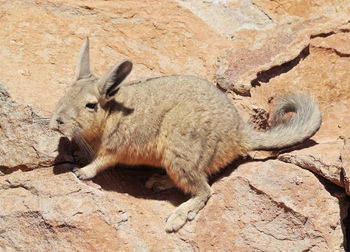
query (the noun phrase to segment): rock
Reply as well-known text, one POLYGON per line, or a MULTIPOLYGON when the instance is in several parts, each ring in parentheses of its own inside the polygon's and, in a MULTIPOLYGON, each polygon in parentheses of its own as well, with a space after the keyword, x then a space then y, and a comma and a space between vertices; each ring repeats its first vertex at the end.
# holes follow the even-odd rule
POLYGON ((264 12, 268 15, 274 20, 279 21, 279 22, 291 16, 295 16, 307 19, 308 18, 324 16, 330 16, 336 18, 344 13, 348 13, 350 10, 350 5, 349 1, 345 0, 339 0, 335 5, 333 1, 324 0, 320 0, 316 2, 312 1, 304 0, 296 1, 298 2, 292 1, 277 0, 275 1, 253 0, 252 2, 258 7, 264 10, 264 12))
POLYGON ((7 89, 5 85, 0 81, 0 99, 1 101, 5 101, 10 98, 10 96, 7 89))
POLYGON ((126 250, 146 250, 146 245, 128 225, 128 216, 126 210, 120 206, 117 201, 102 192, 79 181, 72 173, 55 175, 52 168, 47 168, 26 172, 17 171, 9 175, 0 178, 1 201, 0 208, 0 224, 1 228, 0 245, 0 250, 14 250, 18 251, 29 250, 81 250, 88 251, 96 249, 103 250, 126 250))
POLYGON ((151 172, 144 168, 137 170, 128 168, 110 169, 97 176, 94 181, 84 182, 79 180, 70 172, 66 171, 58 173, 53 168, 43 168, 25 172, 19 171, 0 177, 0 231, 0 248, 23 250, 30 248, 36 250, 72 249, 93 251, 100 250, 162 250, 181 250, 192 251, 223 250, 229 248, 235 250, 283 250, 288 247, 290 251, 343 251, 343 237, 344 221, 349 203, 342 190, 325 181, 321 181, 308 171, 280 161, 271 160, 266 162, 250 162, 237 166, 233 165, 226 170, 213 185, 214 194, 195 220, 186 224, 177 234, 167 234, 164 230, 166 215, 176 207, 171 204, 177 205, 185 200, 181 192, 174 190, 159 193, 155 193, 144 188, 144 182, 151 172), (329 190, 324 189, 325 184, 329 190))
POLYGON ((345 225, 338 219, 346 218, 338 207, 346 209, 349 203, 344 193, 334 186, 334 194, 324 190, 324 185, 311 173, 295 166, 278 161, 272 160, 264 162, 249 162, 240 165, 227 177, 213 184, 215 193, 198 219, 196 229, 187 231, 186 235, 195 234, 199 236, 202 244, 208 246, 203 250, 208 250, 210 245, 221 251, 227 248, 237 251, 255 250, 260 251, 277 251, 281 250, 296 251, 331 251, 344 250, 342 233, 345 225), (211 227, 211 231, 205 229, 211 227), (235 230, 231 227, 239 227, 235 230))
POLYGON ((212 28, 227 39, 233 39, 236 32, 243 29, 256 30, 262 30, 270 28, 274 26, 274 23, 269 16, 260 9, 250 0, 236 1, 215 1, 181 0, 176 0, 180 5, 189 9, 204 21, 212 28))
POLYGON ((42 167, 46 167, 54 165, 57 160, 58 153, 57 148, 61 135, 50 130, 48 126, 48 119, 38 116, 31 107, 18 104, 16 102, 12 101, 4 85, 0 83, 0 171, 3 173, 10 173, 18 169, 27 170, 42 167))
POLYGON ((288 92, 295 92, 295 90, 302 90, 309 93, 317 99, 323 116, 323 122, 320 130, 312 139, 316 142, 307 149, 302 149, 280 155, 279 159, 289 162, 293 162, 318 174, 341 186, 344 186, 343 175, 341 172, 342 162, 340 157, 343 146, 342 138, 350 134, 350 117, 347 116, 350 87, 348 72, 347 70, 350 65, 349 57, 346 56, 346 49, 342 46, 342 39, 336 40, 348 35, 344 26, 334 27, 333 36, 331 31, 328 36, 321 36, 315 37, 310 40, 309 53, 306 57, 292 68, 282 74, 273 77, 266 83, 251 89, 251 98, 247 98, 246 104, 250 102, 256 106, 261 107, 268 111, 271 111, 272 105, 271 100, 278 96, 288 92))
POLYGON ((144 2, 137 0, 123 1, 116 4, 106 1, 77 2, 73 0, 67 0, 58 2, 46 0, 25 1, 17 0, 1 1, 0 14, 1 22, 4 28, 0 30, 0 57, 4 63, 0 69, 1 79, 8 84, 8 89, 15 100, 23 104, 29 104, 42 115, 49 116, 54 109, 59 97, 63 96, 64 89, 71 84, 80 47, 86 36, 90 36, 91 46, 91 61, 92 69, 99 77, 119 61, 126 58, 132 59, 135 68, 127 80, 152 77, 167 74, 187 74, 196 75, 213 81, 215 77, 215 64, 217 56, 223 48, 229 49, 230 42, 215 32, 199 18, 173 1, 158 1, 144 2), (17 12, 20 7, 21 13, 17 12))
MULTIPOLYGON (((309 169, 332 182, 349 190, 344 180, 340 155, 343 145, 341 138, 350 134, 348 110, 349 92, 349 78, 347 70, 350 66, 349 56, 350 49, 345 42, 349 37, 350 24, 341 16, 335 19, 328 17, 305 19, 290 24, 286 23, 280 24, 276 27, 273 33, 265 34, 262 40, 268 39, 269 42, 259 41, 258 47, 249 38, 245 49, 236 47, 226 52, 218 61, 219 66, 217 74, 218 84, 222 87, 250 97, 241 98, 238 103, 238 109, 249 110, 250 118, 253 123, 255 118, 261 116, 255 111, 257 107, 270 114, 272 113, 274 99, 285 93, 301 90, 309 93, 319 101, 323 116, 323 123, 321 129, 313 138, 316 142, 305 148, 282 154, 259 152, 251 153, 251 156, 261 159, 278 155, 278 159, 296 164, 304 168, 309 169), (326 24, 322 20, 330 20, 326 24)), ((264 129, 268 123, 268 118, 264 117, 259 123, 258 128, 264 129)), ((258 34, 251 34, 256 38, 258 34)))
POLYGON ((0 60, 5 63, 0 67, 0 77, 7 85, 12 98, 0 83, 0 232, 0 250, 11 250, 156 251, 345 251, 349 248, 349 196, 349 158, 348 137, 350 132, 349 103, 349 58, 349 0, 339 0, 335 6, 332 1, 247 0, 235 1, 149 0, 110 1, 42 0, 5 0, 0 2, 0 60), (274 99, 282 93, 298 90, 308 92, 317 99, 323 114, 323 123, 319 132, 309 141, 293 148, 276 152, 255 152, 250 155, 261 161, 239 160, 211 179, 214 194, 196 218, 173 235, 164 231, 166 216, 189 197, 176 189, 155 193, 144 186, 151 174, 163 172, 151 167, 117 167, 106 170, 91 181, 80 181, 68 170, 74 165, 69 140, 47 129, 47 119, 35 113, 49 117, 64 90, 71 82, 79 49, 83 40, 88 34, 91 40, 91 60, 96 74, 101 75, 120 59, 131 58, 135 66, 129 80, 166 74, 189 74, 215 81, 226 91, 245 119, 255 124, 258 129, 268 128, 274 99))
POLYGON ((296 21, 291 24, 289 22, 280 24, 275 28, 264 33, 258 32, 242 32, 241 36, 245 35, 250 37, 244 42, 236 40, 234 48, 226 51, 218 60, 218 69, 216 75, 218 85, 225 90, 232 90, 237 93, 246 96, 250 95, 250 89, 255 86, 259 86, 262 83, 268 83, 270 79, 289 71, 309 54, 310 39, 326 32, 338 30, 348 20, 333 20, 325 17, 309 20, 296 21))
POLYGON ((341 154, 342 168, 342 172, 344 184, 345 189, 347 194, 350 195, 350 138, 346 138, 345 140, 344 138, 344 146, 341 154))
POLYGON ((297 150, 288 152, 278 155, 278 159, 285 162, 294 164, 298 166, 303 168, 308 169, 334 183, 344 188, 344 184, 342 172, 342 162, 339 158, 339 153, 341 153, 343 146, 343 141, 338 140, 333 142, 322 142, 320 141, 315 145, 309 148, 304 148, 297 150), (331 149, 332 151, 328 151, 331 149))

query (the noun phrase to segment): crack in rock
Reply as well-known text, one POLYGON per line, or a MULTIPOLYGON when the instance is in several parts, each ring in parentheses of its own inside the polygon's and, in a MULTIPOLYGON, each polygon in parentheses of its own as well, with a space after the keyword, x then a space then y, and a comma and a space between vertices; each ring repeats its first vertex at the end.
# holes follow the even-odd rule
POLYGON ((22 182, 18 183, 13 183, 8 180, 4 180, 9 184, 5 185, 3 185, 2 184, 1 189, 7 190, 5 189, 9 189, 22 188, 28 191, 32 194, 36 196, 39 196, 40 194, 38 190, 34 187, 26 184, 22 182))
POLYGON ((302 168, 310 170, 315 173, 325 178, 331 182, 335 184, 344 188, 344 183, 342 179, 341 168, 333 165, 328 165, 323 162, 319 159, 311 155, 294 155, 291 153, 285 153, 278 156, 278 160, 288 163, 294 164, 302 168))
POLYGON ((350 57, 350 53, 343 53, 338 50, 335 48, 328 47, 318 46, 314 46, 312 47, 327 51, 333 53, 334 53, 340 57, 350 57))
POLYGON ((280 65, 272 66, 267 70, 263 71, 257 73, 257 77, 253 80, 251 82, 252 87, 259 86, 260 86, 260 83, 267 83, 273 78, 277 76, 279 76, 290 71, 296 66, 300 63, 299 62, 309 56, 310 52, 309 50, 310 48, 310 44, 308 44, 296 57, 288 61, 287 61, 280 65))

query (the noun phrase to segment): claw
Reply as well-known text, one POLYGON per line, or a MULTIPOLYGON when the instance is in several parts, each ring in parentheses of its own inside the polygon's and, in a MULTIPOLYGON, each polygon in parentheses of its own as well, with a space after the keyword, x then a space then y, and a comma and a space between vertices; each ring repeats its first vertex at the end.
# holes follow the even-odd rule
POLYGON ((87 180, 92 178, 95 177, 97 171, 88 166, 85 167, 81 168, 74 168, 73 171, 79 179, 83 180, 87 180))

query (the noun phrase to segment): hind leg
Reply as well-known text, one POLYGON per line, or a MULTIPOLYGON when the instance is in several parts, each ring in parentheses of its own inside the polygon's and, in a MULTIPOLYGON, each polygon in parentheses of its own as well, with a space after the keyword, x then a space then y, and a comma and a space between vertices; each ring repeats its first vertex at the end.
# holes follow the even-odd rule
POLYGON ((198 167, 193 167, 189 161, 181 158, 177 155, 172 161, 169 167, 166 168, 169 176, 174 181, 176 185, 184 191, 191 194, 192 197, 187 201, 183 203, 174 210, 168 217, 166 223, 166 232, 175 232, 181 228, 185 224, 187 220, 193 220, 196 216, 199 211, 203 208, 213 192, 207 182, 206 175, 198 170, 198 167))

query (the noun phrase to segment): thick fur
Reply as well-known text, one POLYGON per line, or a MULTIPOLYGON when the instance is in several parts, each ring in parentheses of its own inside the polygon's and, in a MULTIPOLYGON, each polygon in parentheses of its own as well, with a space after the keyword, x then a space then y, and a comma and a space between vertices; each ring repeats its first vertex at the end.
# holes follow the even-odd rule
POLYGON ((256 131, 250 127, 247 127, 247 132, 246 134, 250 136, 248 141, 251 149, 259 150, 277 149, 289 147, 303 142, 315 134, 321 125, 322 118, 316 102, 308 96, 301 94, 290 94, 278 99, 275 104, 276 106, 272 120, 274 126, 269 130, 265 132, 260 132, 256 131), (289 112, 293 112, 295 113, 289 121, 283 121, 284 115, 289 112))
POLYGON ((89 44, 88 38, 81 49, 74 84, 67 89, 65 96, 60 100, 51 121, 51 127, 67 135, 76 136, 88 146, 93 154, 93 162, 75 172, 80 179, 90 179, 103 170, 118 163, 123 163, 132 165, 145 164, 164 168, 172 181, 185 192, 191 194, 192 198, 182 204, 168 217, 166 228, 168 232, 176 231, 184 225, 187 220, 192 220, 200 209, 204 207, 212 192, 207 182, 208 175, 214 173, 231 161, 253 149, 273 149, 286 147, 299 143, 312 136, 320 128, 321 116, 317 104, 305 95, 290 95, 278 100, 274 121, 278 124, 266 132, 258 132, 244 122, 228 98, 210 82, 193 76, 169 76, 149 79, 128 83, 121 83, 131 70, 133 64, 128 60, 116 65, 100 80, 90 73, 89 44), (296 112, 290 121, 283 123, 283 115, 288 112, 296 112))

